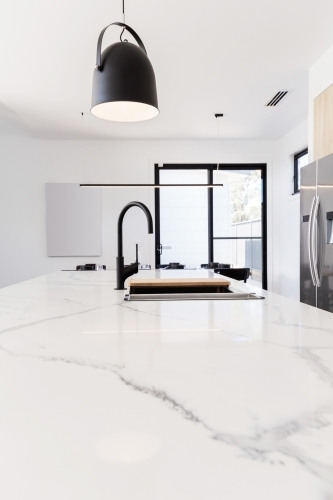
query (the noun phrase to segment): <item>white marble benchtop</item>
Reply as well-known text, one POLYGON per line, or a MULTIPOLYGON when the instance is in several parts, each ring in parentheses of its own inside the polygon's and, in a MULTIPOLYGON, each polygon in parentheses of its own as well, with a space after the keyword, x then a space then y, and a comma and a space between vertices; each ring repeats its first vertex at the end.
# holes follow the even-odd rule
MULTIPOLYGON (((265 300, 157 302, 123 302, 123 292, 115 291, 115 272, 58 272, 0 290, 0 499, 7 500, 292 500, 333 500, 333 315, 271 293, 265 293, 265 300)), ((164 271, 164 276, 179 275, 179 271, 164 271)), ((156 272, 143 271, 138 275, 144 277, 156 272)))

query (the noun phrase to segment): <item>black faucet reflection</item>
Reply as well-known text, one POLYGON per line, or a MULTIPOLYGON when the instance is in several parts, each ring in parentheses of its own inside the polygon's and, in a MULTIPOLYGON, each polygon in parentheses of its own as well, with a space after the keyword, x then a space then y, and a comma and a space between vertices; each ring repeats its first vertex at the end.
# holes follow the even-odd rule
POLYGON ((127 204, 122 210, 119 216, 118 221, 118 227, 117 231, 118 239, 118 255, 116 259, 117 282, 117 286, 116 290, 125 290, 124 285, 125 280, 130 276, 134 274, 138 273, 138 244, 136 244, 136 262, 129 265, 124 265, 123 248, 123 228, 122 228, 124 216, 128 210, 132 207, 137 207, 141 208, 144 212, 146 216, 148 225, 148 233, 151 234, 153 233, 153 222, 151 214, 147 206, 140 202, 134 201, 127 204))

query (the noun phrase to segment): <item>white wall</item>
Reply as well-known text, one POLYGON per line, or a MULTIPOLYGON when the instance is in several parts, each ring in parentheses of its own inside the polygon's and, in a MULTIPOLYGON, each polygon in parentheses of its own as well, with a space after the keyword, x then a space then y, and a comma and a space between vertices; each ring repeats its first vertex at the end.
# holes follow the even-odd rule
POLYGON ((309 70, 309 124, 308 128, 309 138, 309 160, 312 161, 313 155, 313 103, 314 99, 328 87, 333 84, 333 46, 323 54, 309 70))
MULTIPOLYGON (((46 254, 45 187, 46 182, 136 183, 153 182, 153 163, 181 162, 216 162, 216 141, 41 141, 20 137, 1 135, 0 140, 0 160, 1 164, 0 205, 1 240, 0 251, 0 287, 6 286, 60 269, 74 269, 75 265, 87 262, 89 258, 49 258, 46 254)), ((277 250, 275 224, 272 219, 276 216, 276 194, 273 188, 273 169, 276 146, 274 141, 222 141, 220 147, 221 155, 220 162, 259 162, 268 164, 268 272, 269 286, 272 290, 279 279, 273 267, 277 250)), ((116 246, 116 225, 119 212, 128 201, 137 200, 147 204, 154 216, 154 190, 134 189, 103 190, 102 257, 91 259, 110 268, 115 268, 116 246)), ((145 245, 141 248, 142 260, 154 264, 154 236, 148 236, 145 216, 137 209, 131 209, 125 217, 124 236, 125 263, 133 262, 135 258, 135 241, 145 245)))
POLYGON ((275 253, 275 260, 273 264, 275 270, 274 275, 278 279, 274 284, 274 291, 288 297, 299 300, 300 266, 300 194, 293 195, 294 154, 306 148, 308 144, 308 122, 304 121, 298 126, 280 139, 276 144, 276 161, 274 169, 274 188, 277 205, 274 214, 274 232, 276 232, 274 240, 277 245, 277 250, 275 253))

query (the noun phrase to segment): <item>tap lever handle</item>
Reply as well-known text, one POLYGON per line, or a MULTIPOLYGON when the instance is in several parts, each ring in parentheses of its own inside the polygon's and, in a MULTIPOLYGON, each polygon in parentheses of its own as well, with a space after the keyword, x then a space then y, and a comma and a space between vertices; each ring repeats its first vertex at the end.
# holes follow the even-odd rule
POLYGON ((138 244, 136 244, 136 264, 139 264, 138 259, 138 244))

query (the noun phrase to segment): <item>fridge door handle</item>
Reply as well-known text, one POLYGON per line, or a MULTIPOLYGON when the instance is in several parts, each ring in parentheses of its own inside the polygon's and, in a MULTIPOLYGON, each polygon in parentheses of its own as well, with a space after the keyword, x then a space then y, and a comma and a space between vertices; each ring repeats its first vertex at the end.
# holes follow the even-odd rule
POLYGON ((317 239, 316 243, 317 247, 317 259, 318 279, 317 286, 320 287, 321 285, 323 275, 325 252, 326 243, 325 232, 323 214, 321 206, 320 198, 318 195, 317 200, 316 214, 317 235, 317 239))
POLYGON ((312 248, 313 268, 316 285, 319 288, 320 284, 318 269, 318 233, 318 212, 320 200, 318 195, 316 198, 314 207, 313 212, 313 219, 312 223, 313 227, 312 234, 312 248))
POLYGON ((316 197, 314 197, 312 201, 310 212, 309 222, 308 241, 309 262, 312 281, 314 286, 316 286, 316 282, 314 273, 313 262, 313 245, 312 243, 313 239, 312 235, 313 233, 313 216, 314 206, 316 201, 316 197))

